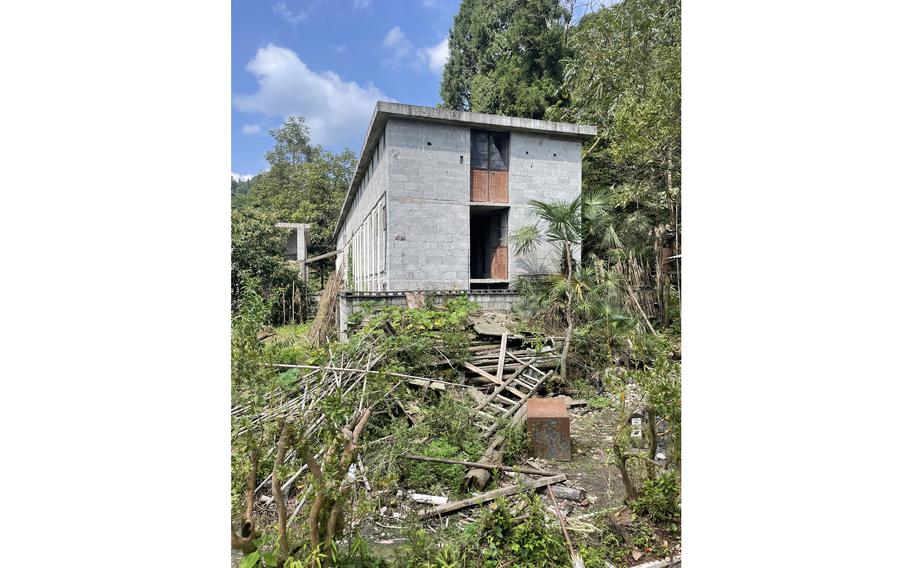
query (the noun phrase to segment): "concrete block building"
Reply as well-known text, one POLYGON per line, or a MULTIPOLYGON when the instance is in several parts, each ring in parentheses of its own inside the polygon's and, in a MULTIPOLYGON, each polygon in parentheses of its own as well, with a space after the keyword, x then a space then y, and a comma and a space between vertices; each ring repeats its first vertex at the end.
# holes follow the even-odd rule
POLYGON ((527 202, 534 200, 574 200, 581 192, 581 146, 584 139, 596 135, 596 127, 590 126, 458 111, 378 101, 371 120, 356 171, 346 197, 334 233, 337 245, 336 267, 345 280, 345 289, 350 293, 377 293, 422 290, 453 291, 505 291, 522 275, 559 271, 558 256, 542 249, 532 258, 517 258, 507 236, 518 227, 538 222, 527 202))

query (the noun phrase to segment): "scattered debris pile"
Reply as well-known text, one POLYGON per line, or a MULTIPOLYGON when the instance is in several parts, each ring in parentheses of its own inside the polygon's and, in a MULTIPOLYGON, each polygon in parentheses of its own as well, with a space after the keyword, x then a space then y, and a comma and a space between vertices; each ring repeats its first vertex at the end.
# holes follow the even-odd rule
MULTIPOLYGON (((508 463, 507 440, 517 432, 523 432, 530 398, 543 395, 559 364, 563 339, 516 332, 508 316, 487 314, 470 318, 471 337, 462 346, 469 356, 457 358, 434 344, 419 351, 439 354, 414 371, 401 365, 395 350, 414 348, 401 320, 370 322, 374 335, 357 335, 344 347, 326 344, 326 357, 317 364, 267 363, 278 371, 281 387, 265 394, 265 404, 239 404, 231 410, 232 418, 243 426, 234 430, 235 445, 240 439, 270 440, 254 458, 246 479, 244 516, 239 533, 232 531, 232 547, 249 553, 257 524, 277 524, 281 557, 287 558, 302 550, 329 550, 335 537, 356 526, 382 545, 403 541, 388 538, 384 530, 401 531, 407 522, 422 522, 429 532, 452 523, 473 523, 478 506, 494 507, 505 498, 511 511, 519 520, 528 501, 519 497, 533 491, 548 499, 553 525, 561 528, 575 566, 581 561, 569 538, 569 530, 585 530, 584 515, 572 517, 574 512, 591 504, 585 488, 574 486, 556 463, 523 457, 520 463, 508 463), (482 448, 473 460, 424 455, 417 440, 411 440, 410 451, 397 451, 394 431, 383 430, 383 426, 406 418, 412 428, 420 424, 427 400, 448 395, 461 402, 482 448), (442 464, 464 468, 460 488, 436 495, 398 485, 390 460, 405 468, 407 463, 442 464), (345 511, 357 494, 371 505, 345 511), (263 476, 258 463, 275 462, 269 473, 263 476)), ((314 346, 325 340, 332 307, 324 300, 311 330, 314 346)), ((566 408, 586 404, 566 398, 566 408)), ((436 315, 428 318, 430 328, 437 324, 436 315)))

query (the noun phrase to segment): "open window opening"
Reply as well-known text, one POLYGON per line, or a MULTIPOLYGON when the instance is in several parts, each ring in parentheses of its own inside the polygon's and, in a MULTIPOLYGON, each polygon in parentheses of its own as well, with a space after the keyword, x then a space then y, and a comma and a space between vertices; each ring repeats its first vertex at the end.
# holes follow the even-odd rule
POLYGON ((470 229, 471 289, 479 289, 508 287, 508 208, 498 208, 472 207, 470 215, 470 229))

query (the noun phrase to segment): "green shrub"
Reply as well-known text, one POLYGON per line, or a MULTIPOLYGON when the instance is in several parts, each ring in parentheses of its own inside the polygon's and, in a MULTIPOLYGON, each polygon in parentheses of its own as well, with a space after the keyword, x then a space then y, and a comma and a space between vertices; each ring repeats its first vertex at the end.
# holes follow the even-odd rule
MULTIPOLYGON (((447 488, 458 488, 465 472, 463 466, 409 460, 405 472, 405 479, 410 487, 421 489, 427 489, 441 485, 447 488)), ((431 441, 422 447, 422 453, 427 456, 454 459, 459 459, 462 454, 457 446, 444 439, 437 439, 431 441)))
POLYGON ((526 429, 523 424, 508 427, 503 432, 505 439, 503 443, 503 451, 504 463, 512 464, 522 462, 529 452, 531 444, 529 436, 526 429))
POLYGON ((653 479, 649 479, 645 481, 636 499, 631 504, 632 508, 635 513, 649 518, 657 522, 670 523, 678 523, 681 517, 680 498, 680 489, 679 480, 673 472, 666 472, 653 479))

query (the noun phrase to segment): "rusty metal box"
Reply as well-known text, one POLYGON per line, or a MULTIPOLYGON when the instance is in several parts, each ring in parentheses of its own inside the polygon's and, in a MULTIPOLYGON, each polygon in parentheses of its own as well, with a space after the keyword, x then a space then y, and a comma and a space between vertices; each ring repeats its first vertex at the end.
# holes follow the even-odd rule
POLYGON ((532 454, 536 457, 550 460, 563 461, 571 461, 571 445, 569 416, 565 398, 539 398, 535 397, 528 400, 527 417, 527 427, 532 449, 532 454))

